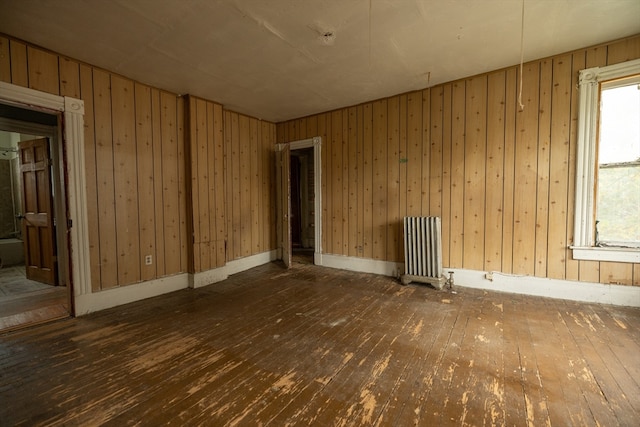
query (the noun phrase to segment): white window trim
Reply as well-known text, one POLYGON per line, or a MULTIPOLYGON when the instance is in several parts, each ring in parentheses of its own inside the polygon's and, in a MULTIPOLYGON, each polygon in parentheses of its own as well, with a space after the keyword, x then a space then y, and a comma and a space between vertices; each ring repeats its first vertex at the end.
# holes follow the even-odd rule
POLYGON ((603 67, 597 67, 581 70, 579 77, 579 101, 578 134, 576 177, 576 189, 574 235, 574 245, 569 247, 573 250, 574 259, 585 260, 608 261, 636 263, 640 263, 640 249, 611 247, 602 248, 594 246, 594 218, 593 214, 595 205, 595 174, 597 155, 596 151, 597 141, 600 83, 606 81, 640 73, 640 59, 603 67))

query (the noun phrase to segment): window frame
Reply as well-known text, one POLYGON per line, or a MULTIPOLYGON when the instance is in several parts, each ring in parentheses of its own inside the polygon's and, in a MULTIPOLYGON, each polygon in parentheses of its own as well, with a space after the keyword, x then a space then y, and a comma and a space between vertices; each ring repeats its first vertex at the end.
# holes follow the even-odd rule
POLYGON ((602 82, 622 78, 640 73, 640 59, 603 67, 596 67, 580 70, 579 75, 579 101, 578 120, 575 211, 574 226, 574 244, 570 247, 573 251, 573 259, 585 260, 608 261, 636 263, 640 262, 640 248, 612 247, 596 247, 594 242, 595 236, 595 193, 597 158, 597 146, 600 100, 600 87, 602 82))

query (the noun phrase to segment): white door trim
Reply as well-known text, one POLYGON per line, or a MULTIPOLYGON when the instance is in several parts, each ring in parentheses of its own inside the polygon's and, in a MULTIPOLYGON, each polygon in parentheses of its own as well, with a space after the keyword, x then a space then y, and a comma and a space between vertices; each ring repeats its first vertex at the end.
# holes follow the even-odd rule
POLYGON ((321 197, 322 193, 321 162, 321 148, 322 138, 318 135, 317 137, 276 145, 276 150, 281 151, 284 145, 289 145, 291 151, 299 149, 313 148, 314 168, 314 228, 315 232, 314 253, 314 263, 317 265, 322 265, 322 201, 321 197))
POLYGON ((72 226, 69 230, 71 265, 71 279, 74 304, 73 311, 80 314, 86 311, 79 304, 79 296, 91 293, 90 251, 88 233, 88 221, 86 197, 86 176, 84 146, 84 104, 82 100, 74 98, 55 95, 3 82, 0 82, 0 102, 22 108, 34 110, 54 111, 63 114, 64 120, 62 124, 63 143, 66 151, 66 161, 68 209, 68 219, 72 221, 72 226))

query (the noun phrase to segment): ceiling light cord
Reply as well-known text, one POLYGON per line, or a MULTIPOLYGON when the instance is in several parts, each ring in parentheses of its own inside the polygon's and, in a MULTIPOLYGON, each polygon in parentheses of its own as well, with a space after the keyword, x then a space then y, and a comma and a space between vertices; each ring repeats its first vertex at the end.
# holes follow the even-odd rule
POLYGON ((519 89, 518 102, 520 111, 524 111, 524 105, 522 101, 523 74, 524 45, 524 26, 525 4, 525 0, 522 0, 521 28, 521 43, 520 48, 521 52, 520 65, 520 76, 519 89))

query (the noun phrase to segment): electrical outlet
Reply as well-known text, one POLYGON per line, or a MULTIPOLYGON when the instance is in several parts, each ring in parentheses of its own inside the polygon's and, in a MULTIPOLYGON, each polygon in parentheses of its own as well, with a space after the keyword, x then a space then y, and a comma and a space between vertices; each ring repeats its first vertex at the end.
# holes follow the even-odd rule
POLYGON ((146 255, 145 258, 145 264, 148 265, 152 265, 153 261, 152 259, 152 255, 146 255))

